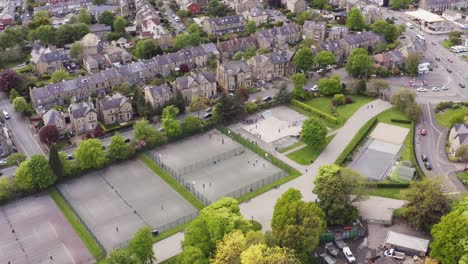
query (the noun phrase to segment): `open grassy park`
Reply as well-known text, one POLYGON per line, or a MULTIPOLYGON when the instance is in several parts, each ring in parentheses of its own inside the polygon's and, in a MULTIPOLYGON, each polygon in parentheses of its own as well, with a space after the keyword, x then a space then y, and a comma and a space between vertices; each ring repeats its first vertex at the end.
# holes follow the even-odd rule
POLYGON ((312 163, 320 154, 332 140, 334 138, 334 134, 333 136, 328 136, 326 139, 325 143, 318 146, 305 146, 305 147, 298 150, 287 155, 287 157, 291 159, 297 163, 301 165, 308 165, 312 163))

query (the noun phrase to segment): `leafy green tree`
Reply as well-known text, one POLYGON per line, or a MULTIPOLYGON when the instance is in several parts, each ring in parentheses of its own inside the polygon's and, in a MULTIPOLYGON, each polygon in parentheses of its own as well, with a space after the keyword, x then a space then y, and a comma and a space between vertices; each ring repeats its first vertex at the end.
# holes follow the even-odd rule
POLYGON ((319 172, 314 181, 315 187, 313 191, 317 196, 319 201, 319 205, 326 215, 327 223, 331 225, 342 225, 350 223, 358 217, 359 213, 357 208, 355 208, 353 204, 366 198, 366 181, 359 173, 348 168, 342 168, 334 164, 332 165, 324 165, 319 168, 319 172))
POLYGON ((201 122, 200 118, 193 116, 187 116, 182 123, 182 128, 183 132, 189 134, 196 131, 200 130, 202 126, 202 122, 201 122))
POLYGON ((459 160, 468 161, 468 146, 464 145, 460 145, 455 152, 454 156, 458 158, 459 160))
POLYGON ((208 99, 203 97, 195 96, 193 96, 191 101, 190 104, 191 111, 197 111, 197 117, 200 117, 200 110, 201 110, 207 107, 207 105, 208 99))
POLYGON ((106 152, 100 140, 94 138, 92 139, 88 139, 81 142, 78 148, 75 153, 75 156, 78 161, 81 168, 86 169, 96 168, 97 169, 101 168, 105 165, 107 161, 106 156, 106 152))
POLYGON ((24 161, 27 159, 27 156, 21 153, 14 153, 12 154, 6 158, 6 164, 7 166, 11 166, 15 165, 18 166, 24 161))
POLYGON ((406 58, 405 66, 406 68, 406 72, 411 75, 417 75, 418 73, 418 66, 421 60, 421 56, 419 54, 412 52, 414 53, 409 53, 407 57, 406 58))
POLYGON ((99 5, 97 6, 104 5, 105 5, 107 1, 105 0, 93 0, 93 5, 99 5))
POLYGON ((322 68, 328 65, 331 65, 336 63, 336 59, 334 55, 331 51, 321 51, 317 54, 316 59, 316 63, 318 63, 322 68))
POLYGON ((156 41, 152 38, 148 38, 150 39, 141 40, 137 42, 135 49, 135 54, 138 58, 145 59, 149 59, 156 55, 157 55, 157 51, 158 47, 156 41))
MULTIPOLYGON (((274 212, 280 212, 281 211, 289 205, 297 201, 302 201, 303 197, 300 191, 296 189, 292 188, 290 188, 280 196, 277 200, 274 207, 274 212)), ((274 213, 271 222, 271 226, 275 228, 276 228, 282 225, 281 221, 285 220, 280 216, 282 215, 276 214, 274 213)))
POLYGON ((44 44, 48 45, 49 44, 54 43, 55 38, 55 34, 54 29, 52 26, 48 25, 43 25, 29 32, 29 36, 31 40, 38 40, 44 44))
POLYGON ((79 167, 71 160, 68 160, 68 154, 63 152, 59 152, 59 156, 62 167, 63 176, 67 177, 70 176, 79 171, 79 167))
POLYGON ((257 28, 255 21, 248 21, 247 25, 246 26, 246 31, 250 34, 252 34, 256 32, 257 28))
POLYGON ((67 24, 63 25, 56 29, 55 34, 55 43, 58 47, 62 47, 66 44, 70 43, 74 43, 79 40, 85 35, 90 32, 89 27, 87 24, 79 23, 77 24, 73 24, 71 25, 67 24))
POLYGON ((324 78, 320 79, 317 83, 318 89, 322 94, 326 96, 330 96, 335 94, 342 93, 342 88, 340 76, 338 74, 334 74, 329 78, 324 78))
POLYGON ((180 49, 188 47, 192 47, 199 46, 200 44, 208 41, 208 38, 204 36, 201 29, 197 24, 193 23, 187 28, 187 32, 188 34, 183 33, 179 33, 174 39, 173 42, 174 46, 176 49, 180 49))
POLYGON ((310 94, 306 91, 305 92, 304 87, 307 83, 307 79, 304 74, 300 73, 296 73, 292 75, 291 79, 293 83, 294 87, 292 93, 292 97, 295 99, 304 100, 309 98, 310 94))
POLYGON ((326 0, 313 0, 312 2, 312 6, 320 10, 326 9, 328 6, 328 1, 326 0))
POLYGON ((457 114, 450 117, 449 122, 450 127, 452 127, 456 124, 463 124, 465 119, 465 113, 463 112, 461 112, 457 114))
POLYGON ((117 134, 113 136, 109 145, 108 154, 111 160, 124 160, 128 158, 133 155, 134 155, 135 151, 132 147, 125 142, 125 138, 119 134, 117 134))
POLYGON ((129 264, 139 264, 141 263, 136 256, 131 254, 131 252, 127 249, 115 249, 117 250, 112 251, 106 261, 107 264, 124 264, 122 263, 129 264))
POLYGON ((241 231, 238 230, 233 232, 226 234, 223 238, 217 245, 216 249, 216 253, 214 257, 211 262, 213 264, 238 263, 240 263, 240 255, 247 247, 247 242, 244 235, 241 231))
POLYGON ((14 185, 12 180, 8 177, 1 177, 0 180, 0 203, 2 203, 12 198, 14 191, 14 185))
POLYGON ((406 9, 411 2, 410 0, 390 0, 390 5, 393 10, 406 9))
POLYGON ((362 48, 356 48, 350 53, 352 54, 348 57, 348 61, 346 65, 346 69, 347 73, 354 77, 358 77, 359 78, 364 77, 371 74, 372 66, 372 60, 370 56, 369 55, 367 50, 362 48))
POLYGON ((290 102, 292 95, 287 89, 287 86, 285 82, 283 82, 280 84, 280 88, 279 90, 276 94, 274 98, 276 102, 282 103, 286 103, 290 102))
POLYGON ((366 94, 370 96, 377 96, 381 94, 381 93, 390 89, 390 85, 388 81, 381 79, 373 79, 370 83, 367 90, 366 89, 366 94))
POLYGON ((300 13, 299 13, 296 18, 296 20, 297 24, 302 25, 303 25, 306 20, 310 20, 311 18, 311 12, 309 11, 304 11, 300 13))
POLYGON ((77 19, 77 20, 79 23, 83 23, 88 25, 91 24, 92 20, 92 16, 91 15, 87 9, 81 9, 78 14, 77 19))
POLYGON ((57 178, 62 178, 63 176, 63 168, 58 152, 57 146, 54 144, 50 147, 49 154, 49 164, 51 168, 52 171, 57 178))
POLYGON ((313 117, 309 117, 302 125, 301 140, 307 144, 313 146, 317 146, 322 144, 325 142, 326 136, 328 132, 326 126, 323 121, 313 117))
POLYGON ((294 56, 293 59, 292 63, 296 69, 297 73, 301 71, 305 72, 311 69, 314 63, 314 56, 312 50, 309 48, 306 47, 299 49, 294 56))
POLYGON ((174 137, 178 136, 182 134, 182 129, 179 121, 175 119, 175 118, 179 111, 175 106, 171 105, 169 106, 168 106, 163 109, 162 120, 162 126, 166 132, 168 136, 173 137, 174 137))
POLYGON ((42 11, 35 12, 33 16, 33 19, 44 18, 49 18, 49 12, 45 10, 40 10, 42 11))
POLYGON ((60 69, 51 74, 51 81, 54 83, 60 82, 69 78, 70 76, 67 71, 63 69, 60 69))
POLYGON ((10 91, 10 95, 9 98, 12 103, 14 99, 21 96, 20 95, 16 90, 17 89, 13 89, 10 91))
POLYGON ((151 230, 148 226, 139 230, 135 235, 133 239, 130 243, 129 248, 130 252, 142 263, 153 263, 156 259, 153 250, 153 244, 151 230))
POLYGON ((218 17, 222 17, 227 16, 229 12, 229 8, 226 4, 222 3, 218 0, 211 0, 208 2, 207 13, 211 15, 209 16, 218 17))
POLYGON ((18 189, 27 192, 31 192, 37 190, 41 190, 45 189, 54 184, 57 178, 53 173, 47 159, 42 155, 33 155, 30 159, 20 164, 19 168, 16 172, 15 179, 18 189))
POLYGON ((85 48, 83 44, 80 42, 76 42, 72 44, 70 51, 70 57, 77 60, 81 60, 84 53, 85 48))
POLYGON ((100 24, 104 24, 108 26, 113 26, 114 22, 116 19, 115 15, 110 11, 108 11, 106 10, 98 16, 98 21, 100 24))
POLYGON ((286 247, 279 247, 277 246, 273 247, 269 247, 263 244, 257 244, 251 246, 247 249, 241 253, 241 263, 244 264, 272 263, 279 264, 300 264, 301 262, 295 255, 293 250, 286 247))
POLYGON ((358 31, 362 30, 366 27, 366 23, 364 17, 361 12, 357 7, 352 7, 347 16, 346 23, 346 24, 349 29, 358 31))
POLYGON ((386 21, 382 20, 378 20, 372 24, 371 27, 372 31, 376 33, 384 36, 387 41, 391 43, 395 41, 398 37, 400 33, 399 28, 395 25, 386 21))
POLYGON ((125 19, 121 17, 117 17, 114 21, 113 24, 113 28, 115 32, 120 34, 124 33, 126 25, 126 23, 125 19))
POLYGON ((26 44, 25 41, 27 40, 28 32, 28 28, 25 26, 16 26, 14 27, 9 27, 4 30, 0 36, 0 48, 1 50, 5 50, 8 48, 16 47, 17 46, 22 47, 26 44))
POLYGON ((28 26, 30 30, 33 30, 43 25, 51 25, 50 19, 47 17, 39 17, 35 18, 29 22, 28 26))
POLYGON ((442 217, 440 222, 434 225, 431 230, 431 234, 434 239, 430 245, 430 256, 435 258, 444 263, 458 263, 463 264, 462 259, 466 260, 468 253, 467 249, 468 227, 468 219, 466 215, 468 211, 468 197, 465 196, 463 200, 454 206, 453 210, 449 213, 442 217))
POLYGON ((180 253, 177 257, 177 262, 175 263, 184 264, 209 264, 209 259, 205 256, 203 252, 200 248, 192 246, 187 246, 183 248, 182 253, 180 253))
POLYGON ((222 122, 229 121, 236 117, 240 112, 241 114, 242 109, 240 101, 235 98, 232 97, 225 94, 223 94, 218 104, 215 108, 213 112, 213 119, 217 121, 218 122, 222 122))
POLYGON ((162 133, 158 131, 153 127, 149 124, 148 120, 144 119, 143 119, 136 121, 133 127, 134 129, 134 138, 138 141, 142 140, 145 141, 148 146, 152 148, 153 147, 158 146, 166 142, 167 142, 167 138, 164 133, 162 133))
POLYGON ((391 98, 391 101, 394 106, 402 112, 406 112, 405 111, 410 105, 414 103, 416 98, 416 94, 414 91, 407 89, 400 89, 400 90, 393 94, 391 98))
POLYGON ((413 226, 420 230, 429 231, 433 225, 439 222, 442 216, 450 211, 450 206, 448 198, 444 194, 440 183, 436 181, 427 179, 422 179, 424 180, 412 182, 408 190, 403 192, 403 196, 402 197, 406 202, 402 212, 403 214, 413 226))
POLYGON ((21 97, 16 97, 13 101, 13 108, 15 112, 22 113, 28 115, 32 112, 32 108, 30 104, 27 102, 25 98, 20 96, 21 97))
POLYGON ((248 113, 252 113, 256 111, 257 109, 258 111, 258 105, 254 102, 253 102, 249 101, 251 102, 246 102, 245 105, 245 112, 248 113))

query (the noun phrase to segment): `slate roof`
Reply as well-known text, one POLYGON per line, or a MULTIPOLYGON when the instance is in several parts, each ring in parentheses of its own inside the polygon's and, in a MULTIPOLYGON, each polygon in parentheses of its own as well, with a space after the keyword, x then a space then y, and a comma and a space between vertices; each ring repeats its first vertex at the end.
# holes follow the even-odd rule
POLYGON ((216 18, 209 18, 208 21, 211 24, 215 24, 218 26, 220 26, 232 24, 237 24, 241 22, 241 21, 245 21, 244 17, 241 15, 235 15, 231 16, 228 16, 216 18))
POLYGON ((226 52, 233 52, 241 50, 246 50, 251 47, 254 46, 256 47, 257 45, 255 37, 251 36, 247 36, 249 37, 239 38, 233 39, 221 42, 217 45, 218 48, 221 53, 226 52))
POLYGON ((215 83, 216 81, 216 77, 214 73, 210 72, 204 72, 198 74, 192 73, 191 75, 185 76, 180 77, 175 80, 179 89, 184 90, 182 89, 187 89, 195 82, 198 84, 206 80, 210 83, 215 83))
POLYGON ((332 51, 330 52, 341 50, 342 48, 339 42, 340 41, 334 40, 327 40, 325 41, 320 43, 320 48, 323 50, 332 51))
POLYGON ((298 33, 302 31, 301 30, 298 25, 292 24, 288 24, 280 27, 276 27, 271 29, 268 29, 257 32, 257 36, 264 39, 269 42, 273 42, 277 40, 277 39, 284 38, 289 35, 293 35, 298 33))
POLYGON ((98 101, 101 110, 107 110, 121 107, 126 101, 127 103, 128 98, 124 96, 117 92, 111 96, 108 95, 98 101))
POLYGON ((43 121, 44 121, 44 125, 55 125, 57 121, 58 120, 62 120, 64 119, 61 113, 61 112, 58 111, 54 109, 51 109, 45 113, 42 117, 43 121))
POLYGON ((306 20, 303 26, 304 30, 311 29, 326 29, 326 22, 319 22, 306 20))
POLYGON ((342 39, 350 45, 354 45, 357 44, 371 40, 379 38, 375 33, 369 31, 367 32, 363 32, 360 34, 359 34, 348 36, 342 39))
POLYGON ((89 28, 91 32, 103 32, 101 31, 109 32, 111 31, 111 27, 104 24, 92 24, 94 25, 90 25, 89 28))
POLYGON ((71 104, 69 107, 69 112, 72 114, 73 118, 80 118, 84 117, 90 112, 94 112, 94 107, 92 103, 93 102, 83 102, 79 103, 71 104))
POLYGON ((223 63, 224 65, 224 69, 228 76, 234 76, 241 72, 249 72, 251 71, 249 66, 246 61, 242 60, 240 61, 232 61, 223 63))
POLYGON ((294 56, 294 52, 289 50, 281 50, 283 51, 278 51, 270 53, 269 55, 271 60, 273 64, 281 64, 286 63, 291 61, 293 56, 294 56))
POLYGON ((146 89, 149 89, 150 92, 152 97, 155 98, 159 98, 164 97, 167 95, 171 96, 172 92, 170 87, 166 84, 163 84, 159 86, 147 86, 146 89))

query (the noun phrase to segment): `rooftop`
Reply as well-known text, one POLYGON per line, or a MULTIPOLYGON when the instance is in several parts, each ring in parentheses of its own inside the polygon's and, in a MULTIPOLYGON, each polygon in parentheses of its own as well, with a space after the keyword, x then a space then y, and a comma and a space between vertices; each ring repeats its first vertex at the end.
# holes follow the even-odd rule
POLYGON ((422 9, 419 9, 415 11, 409 11, 405 12, 408 16, 430 23, 436 22, 440 22, 445 21, 445 19, 438 15, 422 9))

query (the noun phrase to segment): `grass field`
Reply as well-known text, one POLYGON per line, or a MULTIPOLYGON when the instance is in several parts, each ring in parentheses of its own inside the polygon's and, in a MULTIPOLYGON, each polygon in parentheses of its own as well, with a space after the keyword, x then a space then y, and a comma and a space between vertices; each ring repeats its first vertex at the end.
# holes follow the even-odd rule
POLYGON ((96 260, 102 259, 106 256, 104 252, 88 231, 81 222, 69 205, 60 194, 54 186, 49 190, 49 194, 66 218, 82 241, 84 245, 85 245, 96 260))
POLYGON ((295 148, 305 144, 306 143, 304 143, 300 141, 296 143, 286 147, 279 150, 280 153, 283 153, 295 148))
POLYGON ((467 114, 468 116, 468 108, 464 107, 460 107, 462 108, 454 109, 448 109, 443 112, 440 112, 436 114, 436 119, 439 126, 447 128, 450 128, 450 122, 449 122, 452 117, 464 112, 466 116, 467 114))
MULTIPOLYGON (((366 104, 374 100, 375 98, 368 97, 362 96, 349 96, 353 99, 353 103, 339 106, 336 108, 337 114, 338 124, 342 125, 361 107, 366 104)), ((332 103, 333 97, 317 97, 304 102, 307 104, 322 111, 323 112, 333 116, 332 109, 332 103)))
POLYGON ((464 185, 468 185, 468 172, 459 172, 457 175, 457 177, 461 180, 464 185))
POLYGON ((372 196, 377 196, 396 199, 401 199, 401 191, 406 189, 396 188, 368 188, 367 190, 369 195, 372 196))
POLYGON ((334 137, 334 135, 327 137, 325 143, 319 146, 307 146, 289 154, 289 155, 286 156, 291 159, 297 163, 303 165, 308 165, 312 163, 320 154, 332 140, 334 137))

